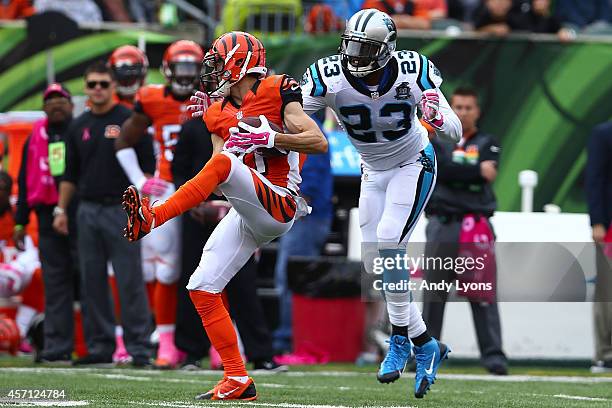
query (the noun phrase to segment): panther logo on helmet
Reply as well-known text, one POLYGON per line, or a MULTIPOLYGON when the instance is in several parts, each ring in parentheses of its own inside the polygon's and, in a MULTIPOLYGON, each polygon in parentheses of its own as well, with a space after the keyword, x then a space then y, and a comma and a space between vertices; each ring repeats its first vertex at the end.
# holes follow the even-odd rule
POLYGON ((169 83, 173 94, 179 97, 185 97, 191 95, 197 85, 198 75, 200 64, 204 56, 203 50, 197 43, 187 40, 180 40, 171 44, 164 53, 161 70, 166 79, 169 83))
POLYGON ((385 13, 375 9, 366 9, 358 12, 351 17, 347 23, 345 32, 342 36, 342 41, 339 49, 342 67, 350 74, 356 77, 364 77, 386 66, 396 48, 397 31, 394 23, 390 16, 385 13))
POLYGON ((222 35, 216 40, 204 58, 200 79, 203 89, 212 97, 225 97, 229 95, 229 88, 248 74, 255 74, 263 78, 267 72, 265 64, 265 49, 261 41, 249 33, 234 31, 222 35))

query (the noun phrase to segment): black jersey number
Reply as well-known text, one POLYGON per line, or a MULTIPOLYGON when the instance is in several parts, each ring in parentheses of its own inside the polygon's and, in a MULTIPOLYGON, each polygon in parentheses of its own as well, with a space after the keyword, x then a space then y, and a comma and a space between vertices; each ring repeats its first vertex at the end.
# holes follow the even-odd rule
MULTIPOLYGON (((369 143, 376 142, 376 132, 372 130, 372 113, 370 108, 364 105, 349 106, 341 107, 339 111, 342 116, 343 123, 349 135, 353 138, 362 142, 369 143), (357 122, 356 120, 350 118, 357 118, 357 122)), ((411 105, 404 103, 391 103, 383 106, 379 113, 379 117, 392 117, 394 113, 400 113, 402 118, 397 121, 396 130, 389 130, 381 132, 384 139, 391 140, 396 140, 407 134, 411 126, 411 105)))

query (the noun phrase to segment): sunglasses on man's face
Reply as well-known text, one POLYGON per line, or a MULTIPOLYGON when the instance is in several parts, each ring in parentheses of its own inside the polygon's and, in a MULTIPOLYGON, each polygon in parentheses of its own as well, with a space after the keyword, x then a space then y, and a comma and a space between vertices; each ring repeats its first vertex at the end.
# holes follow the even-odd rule
POLYGON ((110 86, 110 81, 87 81, 86 84, 87 88, 90 89, 95 89, 97 85, 101 85, 99 86, 103 89, 108 89, 110 86))

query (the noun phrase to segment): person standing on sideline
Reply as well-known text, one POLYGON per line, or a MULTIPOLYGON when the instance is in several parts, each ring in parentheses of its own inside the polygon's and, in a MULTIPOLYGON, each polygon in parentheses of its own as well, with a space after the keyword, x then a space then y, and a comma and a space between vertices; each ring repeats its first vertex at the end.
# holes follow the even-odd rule
MULTIPOLYGON (((496 208, 496 199, 491 186, 496 177, 500 151, 499 145, 492 136, 479 130, 477 124, 480 114, 478 97, 475 91, 466 88, 456 89, 451 98, 450 105, 461 121, 464 136, 457 145, 443 142, 436 138, 432 140, 438 162, 438 182, 426 211, 429 220, 426 230, 427 242, 425 252, 425 259, 434 258, 459 257, 460 242, 476 242, 472 239, 465 239, 467 234, 473 233, 473 229, 467 231, 463 226, 473 226, 486 236, 491 244, 494 240, 494 232, 489 220, 496 208)), ((480 301, 469 297, 473 316, 482 363, 490 373, 498 375, 507 375, 507 360, 503 352, 499 314, 495 299, 480 301)), ((441 338, 443 316, 448 293, 444 291, 425 292, 423 311, 423 318, 433 337, 441 338)), ((456 278, 455 272, 444 270, 431 269, 425 271, 427 282, 452 281, 456 278)), ((489 270, 494 273, 494 263, 489 270)))
MULTIPOLYGON (((84 75, 87 95, 91 103, 91 109, 75 119, 68 130, 66 156, 66 169, 60 186, 58 205, 53 211, 54 219, 53 226, 58 233, 67 234, 70 221, 66 210, 77 192, 80 200, 76 216, 81 277, 81 295, 83 311, 85 336, 89 355, 75 361, 75 365, 88 364, 111 364, 115 347, 114 326, 115 319, 109 292, 107 273, 107 261, 111 260, 116 276, 122 308, 122 322, 126 347, 132 357, 134 366, 144 366, 149 364, 149 349, 147 336, 150 319, 141 267, 140 245, 126 242, 122 237, 125 218, 121 205, 122 191, 130 185, 129 181, 115 157, 114 142, 119 135, 122 123, 132 114, 129 109, 114 102, 112 97, 115 85, 110 68, 102 62, 89 66, 84 75)), ((154 168, 154 157, 144 144, 136 148, 142 161, 141 165, 152 173, 154 168)))
MULTIPOLYGON (((65 155, 67 131, 72 120, 73 106, 70 92, 60 84, 54 83, 48 86, 43 95, 43 111, 47 114, 45 118, 35 122, 32 133, 25 144, 18 178, 19 192, 15 219, 14 240, 18 249, 23 250, 26 232, 31 210, 35 211, 38 220, 40 261, 42 265, 45 295, 44 349, 37 357, 38 362, 59 362, 70 361, 73 348, 74 327, 73 322, 73 304, 78 273, 78 263, 76 245, 76 223, 71 223, 68 236, 59 234, 52 228, 54 207, 57 205, 59 184, 65 170, 65 155)), ((77 203, 76 198, 66 210, 73 220, 76 213, 77 203)))
POLYGON ((612 211, 612 121, 594 127, 588 143, 588 157, 586 171, 586 189, 593 239, 596 244, 596 253, 597 271, 594 308, 595 345, 595 363, 590 369, 594 373, 612 372, 612 211))

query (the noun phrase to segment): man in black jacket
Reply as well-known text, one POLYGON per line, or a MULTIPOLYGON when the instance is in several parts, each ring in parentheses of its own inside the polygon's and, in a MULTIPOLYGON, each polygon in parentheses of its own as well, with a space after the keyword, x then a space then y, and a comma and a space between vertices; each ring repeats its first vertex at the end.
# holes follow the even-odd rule
MULTIPOLYGON (((22 160, 18 179, 19 187, 14 238, 16 245, 21 251, 24 247, 25 228, 28 224, 31 210, 35 211, 38 219, 40 259, 42 266, 45 296, 44 350, 37 356, 37 360, 43 362, 55 362, 70 361, 73 348, 74 329, 73 320, 73 303, 75 292, 75 285, 78 281, 78 263, 76 247, 76 223, 70 224, 70 233, 62 236, 53 230, 53 208, 57 203, 56 199, 47 202, 40 196, 36 197, 32 192, 41 177, 47 176, 47 170, 53 178, 53 187, 56 192, 64 171, 65 159, 65 146, 68 127, 72 120, 73 105, 69 91, 60 84, 55 83, 48 86, 43 95, 43 109, 46 115, 46 125, 35 127, 35 131, 42 134, 31 135, 24 146, 22 160), (32 146, 32 139, 39 136, 47 139, 43 144, 48 145, 44 152, 40 152, 43 159, 42 167, 32 167, 28 165, 30 160, 35 160, 37 146, 32 146), (30 174, 34 170, 38 174, 30 174)), ((68 212, 73 218, 76 213, 77 199, 68 208, 68 212)))
MULTIPOLYGON (((89 67, 85 73, 86 92, 92 108, 73 120, 68 132, 66 151, 66 170, 60 186, 60 194, 57 207, 53 210, 54 218, 53 226, 60 234, 67 234, 69 222, 66 209, 77 192, 80 200, 77 212, 78 240, 81 280, 81 294, 85 337, 89 354, 74 364, 111 364, 115 345, 115 318, 110 298, 107 273, 107 261, 112 262, 118 287, 122 313, 121 319, 126 347, 132 357, 135 367, 149 364, 149 351, 147 335, 150 319, 142 273, 140 243, 130 243, 122 237, 125 223, 125 214, 121 206, 122 193, 131 184, 115 157, 114 142, 119 135, 122 123, 132 114, 131 110, 114 102, 112 96, 115 85, 110 69, 101 61, 89 67)), ((151 174, 154 170, 154 159, 151 150, 143 140, 136 148, 143 169, 151 174)))
MULTIPOLYGON (((436 186, 426 210, 428 221, 426 230, 427 242, 425 252, 425 259, 435 259, 458 258, 460 249, 459 243, 464 217, 469 216, 486 220, 491 235, 493 235, 492 225, 488 222, 496 208, 496 199, 491 185, 496 177, 500 151, 500 147, 493 137, 479 130, 476 125, 480 115, 477 93, 470 89, 457 89, 451 97, 451 106, 461 121, 463 130, 463 139, 456 145, 442 142, 436 139, 432 140, 438 162, 438 177, 436 186)), ((477 334, 482 363, 489 372, 499 375, 507 375, 507 361, 503 352, 499 314, 496 301, 488 302, 470 300, 474 323, 477 334)), ((436 338, 441 338, 442 325, 445 303, 448 295, 448 291, 426 291, 423 309, 423 318, 431 335, 436 338)), ((427 282, 453 282, 456 277, 455 272, 444 269, 432 268, 424 271, 427 282)))
POLYGON ((612 122, 607 122, 594 128, 588 143, 588 157, 586 171, 586 189, 593 239, 596 244, 597 272, 594 307, 595 349, 595 363, 591 369, 593 373, 612 372, 612 249, 609 248, 612 244, 612 122), (602 250, 603 245, 609 246, 607 250, 602 250))

